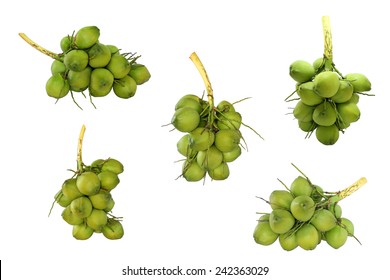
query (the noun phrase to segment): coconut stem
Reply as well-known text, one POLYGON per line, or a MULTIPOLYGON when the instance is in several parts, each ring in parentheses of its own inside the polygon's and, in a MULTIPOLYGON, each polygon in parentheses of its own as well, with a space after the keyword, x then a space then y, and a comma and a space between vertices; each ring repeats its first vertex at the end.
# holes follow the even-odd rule
POLYGON ((214 108, 214 103, 213 90, 206 71, 202 63, 199 58, 195 52, 193 52, 190 56, 191 61, 193 62, 200 74, 203 80, 206 87, 208 99, 209 104, 211 109, 214 108))
POLYGON ((364 185, 367 183, 367 179, 364 177, 361 178, 351 185, 338 193, 338 198, 339 196, 340 200, 350 195, 359 189, 364 185))
POLYGON ((85 131, 86 127, 83 124, 79 135, 78 141, 77 154, 77 170, 80 172, 82 172, 83 168, 82 155, 82 145, 85 131))
POLYGON ((333 61, 333 52, 332 39, 330 21, 329 16, 324 16, 322 17, 322 21, 324 40, 324 55, 325 59, 330 61, 331 65, 333 61))
POLYGON ((19 33, 19 36, 30 45, 37 50, 46 55, 54 59, 62 61, 61 57, 57 54, 46 49, 42 47, 29 38, 28 36, 23 33, 19 33))
POLYGON ((359 189, 364 185, 365 185, 367 181, 365 177, 362 177, 354 183, 348 187, 342 190, 332 194, 329 198, 327 203, 336 203, 345 198, 349 196, 353 193, 357 191, 359 189))

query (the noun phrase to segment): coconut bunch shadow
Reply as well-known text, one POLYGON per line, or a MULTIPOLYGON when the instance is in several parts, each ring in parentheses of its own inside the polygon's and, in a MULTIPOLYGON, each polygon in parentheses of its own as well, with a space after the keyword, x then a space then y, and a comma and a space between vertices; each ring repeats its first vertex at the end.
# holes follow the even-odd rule
POLYGON ((294 61, 290 66, 289 73, 296 83, 295 90, 284 100, 287 102, 298 101, 294 107, 292 113, 297 120, 299 128, 307 134, 305 138, 309 138, 315 131, 317 140, 324 145, 333 145, 338 141, 340 133, 344 133, 349 126, 359 120, 361 113, 358 106, 359 99, 361 95, 371 96, 375 95, 366 93, 371 90, 371 83, 367 77, 360 73, 351 73, 344 75, 337 69, 333 60, 333 51, 329 17, 324 16, 322 20, 323 24, 324 40, 324 52, 323 57, 319 58, 312 63, 302 60, 294 61))
POLYGON ((86 126, 82 125, 79 138, 77 156, 77 170, 68 169, 73 173, 72 176, 64 181, 59 191, 55 194, 53 203, 49 213, 49 217, 55 204, 57 204, 64 208, 61 215, 64 221, 72 226, 72 234, 75 239, 80 240, 87 240, 95 233, 101 233, 108 239, 112 240, 121 239, 125 233, 121 222, 123 217, 117 217, 112 214, 112 210, 115 204, 112 194, 112 190, 116 188, 120 181, 119 176, 124 170, 123 163, 113 158, 94 160, 91 165, 86 165, 82 160, 82 143, 86 126))
POLYGON ((255 133, 259 138, 264 139, 256 130, 242 121, 242 116, 236 109, 235 105, 249 99, 249 97, 234 102, 222 101, 215 106, 213 90, 206 71, 195 51, 190 57, 200 74, 206 87, 207 97, 206 101, 204 92, 201 97, 193 94, 189 94, 185 95, 179 99, 175 106, 175 112, 170 123, 164 126, 172 125, 174 128, 170 131, 177 130, 186 134, 177 142, 177 150, 185 158, 177 162, 182 162, 182 173, 176 178, 178 179, 182 177, 189 182, 194 182, 203 180, 204 184, 207 175, 213 180, 225 180, 230 176, 229 163, 234 162, 241 154, 242 150, 248 150, 248 146, 240 130, 242 127, 246 127, 255 133))
POLYGON ((57 54, 42 47, 33 41, 23 33, 19 33, 20 37, 37 50, 46 55, 54 59, 51 66, 51 76, 46 83, 46 92, 48 96, 56 99, 56 103, 70 93, 73 101, 81 110, 82 108, 76 101, 74 93, 78 93, 87 99, 85 92, 88 91, 89 102, 96 108, 93 102, 93 97, 103 97, 108 95, 112 90, 117 97, 124 99, 129 99, 135 95, 138 87, 146 82, 150 79, 151 75, 148 69, 145 65, 138 63, 138 60, 141 56, 131 52, 124 52, 115 45, 104 44, 99 41, 100 37, 100 29, 95 26, 86 26, 62 38, 60 45, 62 52, 57 54))
POLYGON ((328 192, 323 190, 320 186, 313 184, 311 180, 296 166, 292 164, 301 175, 295 178, 289 187, 280 180, 285 189, 281 190, 274 190, 270 195, 268 200, 258 197, 271 206, 271 212, 257 212, 262 215, 258 220, 257 224, 253 233, 253 237, 256 243, 262 245, 267 246, 273 244, 277 239, 282 248, 287 251, 293 250, 299 247, 305 250, 313 250, 323 241, 333 248, 337 249, 343 246, 349 237, 353 238, 361 245, 354 233, 354 226, 352 222, 342 215, 342 209, 338 202, 345 198, 363 186, 368 181, 363 177, 350 186, 340 191, 334 192, 328 192))

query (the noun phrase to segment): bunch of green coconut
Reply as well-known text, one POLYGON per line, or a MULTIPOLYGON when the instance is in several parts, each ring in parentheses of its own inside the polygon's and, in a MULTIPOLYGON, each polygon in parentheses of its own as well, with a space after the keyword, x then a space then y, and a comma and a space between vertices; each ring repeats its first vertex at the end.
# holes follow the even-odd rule
POLYGON ((145 65, 138 63, 139 56, 134 53, 124 52, 115 45, 103 44, 100 40, 100 29, 96 26, 85 26, 72 34, 64 36, 60 42, 62 53, 56 54, 45 49, 33 42, 24 34, 20 33, 21 37, 38 50, 54 59, 51 66, 51 77, 47 80, 46 87, 47 95, 58 100, 65 97, 70 92, 74 102, 80 107, 75 100, 73 93, 77 92, 86 97, 84 92, 88 91, 91 103, 93 97, 103 97, 113 91, 115 95, 121 98, 126 99, 133 97, 136 93, 138 86, 143 84, 149 80, 151 76, 149 70, 145 65))
POLYGON ((349 237, 354 238, 360 243, 354 234, 354 224, 347 218, 342 215, 342 209, 338 202, 359 188, 366 183, 366 179, 362 178, 354 184, 342 191, 334 193, 326 192, 319 186, 313 184, 305 175, 296 177, 291 184, 290 189, 285 185, 286 189, 282 190, 274 190, 270 195, 268 200, 261 198, 271 206, 271 212, 262 214, 258 221, 253 234, 254 241, 258 244, 266 246, 273 244, 277 239, 280 245, 284 250, 289 251, 299 247, 305 250, 313 250, 323 241, 333 248, 337 249, 343 246, 349 237))
POLYGON ((294 61, 290 66, 289 73, 296 83, 295 91, 284 100, 288 101, 299 100, 293 110, 293 115, 298 121, 299 128, 306 133, 307 139, 314 131, 319 142, 325 145, 333 145, 338 141, 340 133, 344 133, 351 124, 357 122, 360 118, 361 114, 358 104, 361 95, 373 95, 367 93, 371 88, 371 83, 365 75, 360 73, 350 73, 343 76, 335 66, 333 58, 333 50, 329 16, 323 16, 322 18, 324 37, 324 53, 323 57, 317 59, 312 63, 302 60, 294 61), (298 98, 289 99, 297 92, 298 98))
POLYGON ((119 218, 112 215, 112 210, 115 204, 112 194, 112 190, 116 188, 120 181, 119 176, 123 171, 123 166, 121 162, 113 158, 109 158, 105 160, 101 159, 96 160, 89 166, 85 165, 72 176, 64 181, 61 188, 55 196, 55 201, 64 208, 62 212, 62 217, 65 222, 72 226, 72 234, 75 239, 82 240, 88 239, 95 233, 101 233, 108 239, 114 240, 122 238, 124 234, 124 230, 119 218))
POLYGON ((224 100, 220 102, 215 106, 213 92, 205 70, 199 58, 194 51, 190 57, 197 68, 203 79, 207 89, 207 100, 193 94, 188 94, 183 96, 177 101, 171 123, 176 130, 185 133, 177 143, 177 149, 180 154, 185 157, 182 166, 182 174, 178 177, 184 177, 187 181, 194 182, 205 179, 207 174, 213 180, 225 180, 230 176, 229 164, 236 160, 241 154, 245 141, 240 130, 243 125, 253 130, 257 135, 261 137, 254 129, 243 123, 241 114, 235 109, 235 104, 246 99, 231 103, 231 102, 224 100))
POLYGON ((325 145, 333 145, 338 141, 340 132, 344 132, 351 124, 358 121, 361 114, 358 105, 360 95, 364 94, 371 89, 371 84, 368 78, 364 75, 360 73, 351 73, 344 76, 337 70, 332 62, 325 57, 315 60, 313 64, 299 59, 290 65, 289 72, 290 76, 297 82, 295 91, 298 95, 298 101, 293 110, 293 115, 297 119, 299 128, 307 133, 308 138, 315 131, 316 137, 318 141, 325 145))
POLYGON ((228 178, 230 173, 228 163, 235 161, 241 154, 241 147, 240 143, 242 136, 240 129, 242 122, 242 118, 240 113, 236 111, 234 105, 227 101, 222 101, 215 107, 209 107, 209 103, 196 95, 188 94, 179 99, 175 107, 175 112, 172 118, 171 123, 178 131, 186 133, 177 143, 177 149, 180 154, 185 157, 182 167, 182 176, 188 181, 199 181, 204 178, 207 174, 214 180, 224 180, 228 178))
POLYGON ((77 158, 77 170, 70 170, 74 174, 64 181, 60 189, 55 195, 53 204, 50 210, 49 215, 56 203, 64 208, 62 212, 62 217, 65 222, 72 226, 72 234, 75 239, 80 240, 87 240, 95 233, 102 233, 107 239, 114 240, 121 239, 124 234, 124 229, 120 218, 113 215, 111 210, 114 208, 115 202, 112 196, 112 192, 120 184, 119 174, 123 173, 124 167, 120 161, 114 158, 100 159, 95 160, 89 165, 84 164, 82 157, 82 145, 85 129, 84 124, 81 129, 78 141, 77 158))

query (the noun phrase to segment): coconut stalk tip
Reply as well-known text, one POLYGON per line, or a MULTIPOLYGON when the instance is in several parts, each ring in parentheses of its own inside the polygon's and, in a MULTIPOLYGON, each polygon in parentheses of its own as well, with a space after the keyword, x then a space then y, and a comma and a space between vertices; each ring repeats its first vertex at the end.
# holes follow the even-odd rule
POLYGON ((83 167, 82 154, 82 150, 83 140, 86 128, 84 124, 83 124, 81 128, 78 140, 77 153, 77 169, 78 171, 82 171, 83 167))
POLYGON ((332 62, 333 60, 333 53, 332 38, 331 29, 330 20, 329 16, 324 16, 322 17, 322 21, 324 40, 324 57, 332 62))
POLYGON ((40 52, 52 58, 57 60, 61 60, 60 56, 57 54, 51 51, 50 51, 36 43, 32 40, 25 34, 21 32, 20 34, 19 32, 19 36, 26 42, 31 46, 40 52))
POLYGON ((193 52, 190 56, 191 61, 193 62, 201 76, 203 80, 207 91, 208 101, 210 105, 210 109, 214 107, 214 103, 213 90, 211 84, 204 66, 203 65, 200 59, 196 53, 197 52, 193 52))
POLYGON ((340 197, 340 200, 350 195, 359 189, 367 183, 367 179, 365 177, 361 177, 361 178, 352 184, 350 186, 339 192, 338 196, 340 197))

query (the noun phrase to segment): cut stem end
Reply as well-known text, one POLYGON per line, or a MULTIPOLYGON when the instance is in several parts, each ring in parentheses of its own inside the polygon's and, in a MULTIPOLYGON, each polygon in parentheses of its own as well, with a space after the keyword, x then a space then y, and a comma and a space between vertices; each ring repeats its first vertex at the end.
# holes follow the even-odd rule
POLYGON ((44 48, 36 43, 32 40, 26 35, 23 33, 19 33, 19 36, 30 45, 37 50, 46 55, 54 59, 62 61, 62 59, 59 55, 44 48))
POLYGON ((330 20, 329 16, 323 16, 322 18, 322 22, 324 38, 324 55, 327 60, 333 61, 333 53, 332 38, 331 31, 330 20))
POLYGON ((201 76, 204 82, 207 92, 208 99, 210 107, 211 108, 215 107, 214 106, 214 103, 213 90, 209 79, 206 71, 201 61, 197 55, 196 52, 193 52, 190 56, 191 61, 193 62, 201 76))
POLYGON ((77 154, 77 170, 81 172, 82 172, 83 168, 82 153, 82 147, 84 135, 86 128, 83 124, 79 135, 78 141, 77 154))

